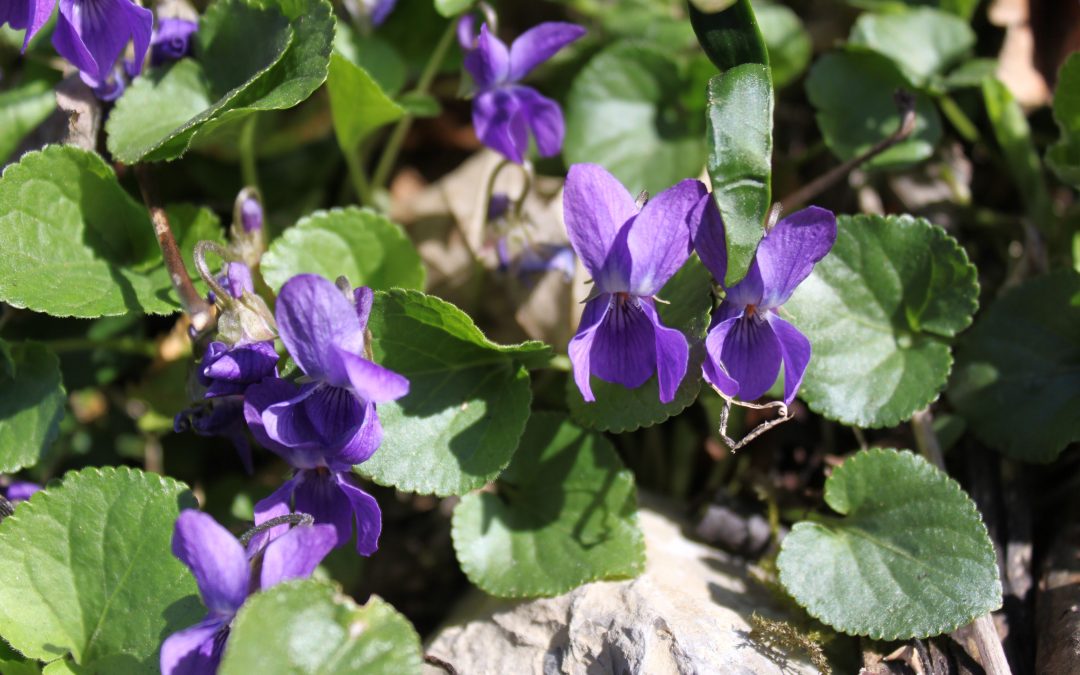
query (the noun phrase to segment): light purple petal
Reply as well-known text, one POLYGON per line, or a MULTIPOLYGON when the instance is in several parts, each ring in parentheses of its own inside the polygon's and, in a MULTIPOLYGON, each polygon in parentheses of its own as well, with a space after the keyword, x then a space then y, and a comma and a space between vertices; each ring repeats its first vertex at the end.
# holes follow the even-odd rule
POLYGON ((784 368, 784 401, 788 406, 793 401, 801 385, 812 351, 811 344, 807 337, 791 324, 774 313, 769 312, 766 316, 779 342, 784 368))
POLYGON ((738 319, 730 329, 724 341, 721 362, 730 377, 739 384, 738 397, 745 401, 752 401, 762 396, 775 382, 778 377, 782 358, 780 344, 769 322, 759 315, 738 319))
POLYGON ((480 94, 473 100, 473 123, 478 138, 488 147, 502 154, 515 163, 522 163, 528 148, 528 124, 519 101, 510 90, 502 89, 495 89, 480 94))
MULTIPOLYGON (((564 189, 563 201, 564 217, 570 241, 587 270, 599 284, 602 278, 607 260, 623 227, 637 212, 635 200, 621 183, 604 168, 595 164, 575 164, 570 167, 564 189)), ((609 292, 627 289, 600 289, 609 292)))
POLYGON ((383 24, 395 7, 397 0, 376 0, 371 11, 371 21, 374 26, 379 26, 383 24))
POLYGON ((722 363, 723 346, 730 332, 741 319, 738 315, 717 322, 715 321, 710 329, 705 342, 706 354, 702 367, 705 380, 724 394, 730 397, 737 396, 739 389, 739 383, 727 374, 722 363))
POLYGON ((381 403, 393 401, 407 395, 409 391, 409 382, 405 377, 355 354, 340 350, 338 355, 347 374, 350 388, 366 402, 381 403))
MULTIPOLYGON (((256 526, 278 517, 286 515, 292 512, 292 496, 297 484, 302 480, 301 475, 297 474, 284 483, 270 495, 256 503, 254 509, 254 522, 256 526)), ((283 524, 264 531, 256 535, 249 541, 246 551, 247 558, 251 558, 269 542, 274 540, 289 530, 289 525, 283 524)))
POLYGON ((475 49, 478 36, 476 28, 476 17, 470 13, 465 13, 459 18, 456 29, 456 35, 460 48, 465 52, 475 49))
POLYGON ((627 237, 627 245, 632 262, 630 274, 630 293, 642 296, 651 296, 657 293, 688 259, 691 249, 690 215, 707 190, 700 181, 687 179, 653 197, 640 212, 629 229, 627 237))
POLYGON ((373 300, 374 296, 373 291, 368 287, 362 286, 354 289, 353 294, 354 302, 356 313, 362 329, 366 329, 373 304, 373 300))
POLYGON ((160 656, 160 668, 162 675, 210 675, 216 672, 222 656, 229 630, 228 621, 215 617, 206 619, 189 628, 170 635, 162 644, 160 656))
POLYGON ((27 481, 12 481, 3 492, 8 500, 12 502, 19 502, 28 500, 32 495, 42 489, 39 484, 27 481))
POLYGON ((226 288, 233 297, 239 299, 243 296, 244 292, 254 293, 255 291, 251 272, 247 265, 241 262, 230 262, 226 264, 225 283, 226 288))
POLYGON ((172 540, 172 553, 190 568, 197 582, 203 600, 212 615, 221 617, 233 615, 247 598, 250 572, 243 547, 236 538, 209 515, 193 509, 181 511, 176 523, 172 540))
POLYGON ((757 258, 751 261, 745 277, 726 291, 726 302, 744 308, 751 305, 756 306, 763 305, 765 289, 757 258))
POLYGON ((564 121, 562 111, 556 102, 540 94, 530 87, 517 86, 512 89, 513 94, 518 100, 526 122, 535 139, 538 152, 541 157, 551 157, 557 155, 561 152, 565 131, 564 121))
POLYGON ((262 411, 261 420, 266 436, 275 443, 288 448, 313 449, 319 446, 317 431, 305 405, 306 401, 326 386, 319 383, 309 383, 302 386, 297 394, 291 399, 270 405, 262 411))
POLYGON ((307 578, 337 543, 337 534, 333 526, 319 525, 310 526, 300 525, 293 528, 269 543, 264 552, 260 577, 260 589, 264 590, 276 584, 293 579, 307 578))
POLYGON ((783 219, 762 239, 755 255, 763 283, 762 307, 766 309, 776 308, 786 302, 796 288, 812 271, 815 263, 825 257, 833 245, 837 235, 836 219, 833 213, 818 207, 810 207, 794 213, 783 219))
POLYGON ((302 274, 293 277, 283 285, 277 300, 275 315, 281 338, 287 349, 304 373, 314 378, 325 379, 339 387, 348 383, 340 369, 335 347, 355 353, 362 353, 364 345, 364 332, 353 306, 333 283, 320 276, 312 274, 302 274))
POLYGON ((590 356, 592 374, 600 379, 632 389, 639 387, 647 381, 656 370, 656 339, 652 321, 642 308, 643 300, 634 296, 612 295, 610 307, 596 332, 590 356))
POLYGON ((562 48, 580 38, 587 32, 584 28, 575 24, 562 22, 544 22, 522 33, 512 44, 509 53, 509 80, 519 81, 533 69, 556 54, 562 48))
POLYGON ((298 482, 294 494, 294 512, 311 514, 316 523, 332 525, 336 532, 336 547, 348 542, 352 536, 353 511, 351 503, 339 484, 335 472, 320 470, 305 470, 300 473, 302 479, 298 482))
POLYGON ((712 274, 714 279, 722 284, 725 278, 727 269, 727 256, 725 230, 721 215, 711 193, 701 197, 690 217, 693 245, 701 261, 712 274))
POLYGON ((326 462, 329 468, 340 471, 348 471, 352 466, 362 463, 371 457, 378 448, 381 443, 383 432, 376 410, 375 404, 369 402, 365 407, 362 424, 356 430, 353 436, 346 441, 338 451, 327 455, 326 462))
POLYGON ((659 386, 659 395, 661 403, 668 403, 672 401, 687 372, 689 355, 689 347, 686 337, 680 331, 664 326, 659 317, 651 299, 643 298, 639 300, 639 306, 653 325, 656 357, 656 369, 659 386))
MULTIPOLYGON (((172 17, 160 17, 152 33, 151 44, 151 64, 157 66, 180 59, 190 52, 191 42, 191 36, 198 30, 198 24, 193 21, 172 17)), ((247 231, 245 218, 245 230, 247 231)))
POLYGON ((465 54, 464 65, 473 78, 479 90, 484 91, 506 81, 509 75, 510 61, 509 52, 505 44, 495 36, 490 33, 486 23, 481 26, 475 49, 470 50, 465 54))
POLYGON ((249 384, 256 383, 275 374, 278 357, 271 341, 253 343, 229 348, 221 343, 212 343, 204 358, 199 371, 199 381, 208 386, 207 398, 229 395, 242 394, 249 384))
POLYGON ((382 525, 381 511, 376 500, 370 495, 354 484, 354 478, 349 474, 342 474, 338 476, 340 488, 349 500, 352 508, 357 531, 356 549, 362 556, 369 556, 377 550, 382 525))
POLYGON ((575 382, 584 400, 588 402, 595 401, 590 382, 591 368, 591 353, 597 330, 605 317, 610 304, 610 295, 603 295, 588 302, 584 309, 577 333, 570 341, 568 347, 569 357, 572 363, 575 382))

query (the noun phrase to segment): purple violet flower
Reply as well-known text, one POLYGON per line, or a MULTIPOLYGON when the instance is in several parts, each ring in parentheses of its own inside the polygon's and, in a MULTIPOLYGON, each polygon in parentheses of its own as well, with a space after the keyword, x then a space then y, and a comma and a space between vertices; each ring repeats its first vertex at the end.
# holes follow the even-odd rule
POLYGON ((372 25, 379 26, 383 24, 395 7, 397 0, 360 0, 360 3, 368 13, 372 25))
POLYGON ((0 25, 7 23, 14 29, 26 31, 22 48, 24 53, 34 35, 42 28, 52 14, 56 4, 56 0, 3 0, 0 4, 0 25))
POLYGON ((34 494, 41 489, 41 485, 27 481, 16 481, 11 482, 5 487, 0 487, 0 494, 13 503, 19 502, 27 500, 34 494))
MULTIPOLYGON (((704 378, 725 395, 751 401, 760 397, 776 382, 782 362, 785 370, 784 403, 790 405, 798 391, 811 355, 811 343, 802 333, 777 313, 779 309, 831 248, 838 236, 834 213, 818 207, 809 207, 783 218, 761 240, 745 278, 726 290, 726 297, 714 312, 706 343, 707 357, 703 365, 704 378)), ((695 211, 694 245, 702 261, 721 284, 727 272, 726 245, 722 218, 710 194, 703 198, 695 211)))
POLYGON ((564 215, 571 244, 595 282, 594 289, 582 315, 579 328, 568 349, 577 385, 585 401, 595 401, 589 375, 633 389, 645 383, 654 372, 658 374, 660 401, 670 403, 687 370, 688 342, 680 331, 663 326, 656 311, 654 296, 690 256, 690 215, 706 190, 697 180, 685 180, 653 197, 639 212, 634 199, 612 175, 596 164, 577 164, 570 167, 564 189, 564 215))
POLYGON ((557 103, 529 87, 518 84, 527 74, 567 45, 583 36, 586 29, 571 23, 545 22, 521 34, 509 47, 489 32, 486 24, 481 25, 479 37, 473 35, 475 19, 470 15, 464 15, 458 24, 458 38, 465 53, 464 65, 476 84, 476 96, 473 102, 473 122, 477 135, 484 144, 517 163, 521 164, 528 149, 530 131, 535 139, 540 157, 556 156, 561 150, 565 130, 562 112, 557 103))
POLYGON ((228 531, 207 514, 191 509, 182 511, 176 523, 172 543, 173 554, 192 570, 208 614, 202 621, 167 638, 161 647, 160 666, 163 675, 203 675, 216 672, 229 635, 231 622, 249 595, 288 580, 308 577, 334 546, 335 536, 333 528, 323 525, 298 525, 266 544, 244 546, 228 531))
POLYGON ((152 66, 159 66, 169 62, 178 60, 189 54, 191 50, 191 37, 198 29, 197 22, 179 18, 169 17, 159 18, 153 31, 150 44, 150 61, 152 66))
POLYGON ((264 216, 263 208, 261 203, 255 196, 246 196, 242 201, 240 207, 241 222, 244 232, 249 233, 261 230, 263 226, 264 216))
POLYGON ((110 80, 115 79, 115 67, 130 41, 134 41, 134 75, 141 71, 142 64, 150 44, 153 21, 152 12, 135 4, 130 0, 59 0, 60 12, 53 38, 53 44, 58 53, 78 68, 83 81, 94 90, 112 90, 110 80))
POLYGON ((245 395, 245 415, 250 429, 262 445, 284 458, 297 473, 272 495, 256 505, 256 524, 289 512, 292 501, 296 510, 311 514, 316 522, 333 524, 337 529, 339 546, 351 540, 354 520, 357 528, 357 549, 363 556, 375 552, 382 522, 377 501, 358 487, 350 469, 369 458, 379 446, 382 435, 375 404, 394 400, 408 394, 409 384, 405 378, 364 358, 365 330, 374 295, 367 287, 354 289, 352 303, 336 285, 317 275, 303 274, 291 278, 282 288, 276 304, 276 319, 284 346, 305 375, 301 386, 273 377, 248 388, 245 395))

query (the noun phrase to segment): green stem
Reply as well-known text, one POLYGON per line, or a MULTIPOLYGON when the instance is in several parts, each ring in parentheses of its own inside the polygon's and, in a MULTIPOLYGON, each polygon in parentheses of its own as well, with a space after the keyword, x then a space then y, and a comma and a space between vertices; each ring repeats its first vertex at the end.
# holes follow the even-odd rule
POLYGON ((255 149, 257 134, 258 113, 252 113, 243 124, 239 139, 242 179, 245 186, 258 188, 257 158, 255 149))
POLYGON ((977 126, 971 120, 957 103, 949 96, 943 94, 936 99, 945 116, 961 136, 968 142, 975 142, 979 140, 980 136, 977 126))
POLYGON ((346 150, 343 153, 350 177, 357 199, 361 205, 373 205, 372 193, 370 184, 364 172, 359 155, 356 151, 350 152, 346 150))
POLYGON ((120 337, 97 340, 88 338, 62 338, 41 342, 56 353, 90 351, 101 349, 123 353, 153 357, 157 355, 157 347, 153 342, 127 337, 120 337))
MULTIPOLYGON (((384 187, 389 178, 390 173, 396 163, 402 145, 410 129, 414 119, 412 115, 406 114, 397 124, 393 130, 380 158, 373 176, 372 185, 376 190, 384 187)), ((413 92, 415 94, 427 94, 455 37, 455 22, 450 22, 432 54, 421 75, 413 92)))

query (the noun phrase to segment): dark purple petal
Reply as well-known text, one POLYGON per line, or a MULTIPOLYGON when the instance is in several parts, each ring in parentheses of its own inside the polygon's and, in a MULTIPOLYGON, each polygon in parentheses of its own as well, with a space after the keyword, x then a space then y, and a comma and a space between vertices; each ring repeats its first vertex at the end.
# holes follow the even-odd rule
POLYGON ((612 294, 609 308, 595 335, 590 356, 592 374, 600 379, 634 389, 645 383, 656 370, 656 339, 652 321, 642 308, 642 300, 634 296, 612 294))
POLYGON ((302 408, 302 403, 319 384, 309 384, 302 388, 277 378, 268 378, 262 382, 249 387, 244 394, 244 417, 248 427, 260 445, 280 456, 295 468, 313 468, 325 465, 325 449, 320 448, 314 440, 311 424, 302 408), (279 415, 297 414, 304 417, 297 424, 305 425, 309 435, 305 436, 303 428, 295 435, 279 435, 279 415), (275 425, 273 436, 264 421, 269 418, 273 419, 275 425), (280 406, 290 403, 296 410, 283 411, 280 406), (297 440, 294 446, 285 442, 297 440), (274 412, 269 412, 271 407, 275 407, 274 412))
POLYGON ((328 525, 307 526, 301 525, 293 528, 286 533, 274 539, 267 545, 263 557, 260 578, 260 589, 264 590, 276 584, 293 579, 307 578, 337 543, 337 534, 334 528, 328 525))
POLYGON ((36 483, 25 481, 12 481, 3 492, 5 497, 12 502, 19 502, 28 500, 32 495, 41 490, 41 486, 36 483))
POLYGON ((752 401, 762 396, 775 382, 778 377, 782 358, 780 344, 769 322, 759 314, 739 318, 728 331, 723 343, 720 362, 730 377, 738 383, 738 397, 745 401, 752 401))
POLYGON ((587 32, 584 28, 575 24, 562 22, 544 22, 522 33, 512 44, 509 53, 509 80, 519 81, 538 65, 549 59, 565 46, 582 37, 587 32))
POLYGON ((60 13, 53 39, 54 46, 60 54, 79 69, 83 80, 89 87, 96 88, 105 83, 129 41, 134 40, 135 66, 138 71, 149 47, 153 22, 153 13, 127 0, 60 0, 60 13))
POLYGON ((197 30, 199 26, 196 22, 174 17, 159 17, 151 39, 151 65, 158 66, 168 62, 177 60, 189 54, 191 47, 191 37, 197 30))
MULTIPOLYGON (((563 199, 564 217, 570 241, 588 272, 598 283, 601 279, 609 256, 624 225, 636 215, 637 210, 634 199, 620 182, 601 166, 594 164, 575 164, 570 167, 565 184, 563 199)), ((621 290, 600 288, 606 291, 621 290)))
POLYGON ((212 616, 191 627, 173 634, 166 639, 162 645, 160 656, 160 668, 162 675, 211 675, 217 672, 229 631, 228 620, 212 616))
MULTIPOLYGON (((309 411, 304 404, 326 386, 320 383, 309 383, 302 386, 292 398, 269 405, 262 413, 261 420, 266 436, 275 444, 292 449, 319 450, 323 446, 319 443, 314 423, 309 416, 309 411)), ((320 451, 317 465, 322 466, 320 451)), ((292 463, 294 457, 285 457, 292 463)), ((314 468, 314 467, 298 467, 296 468, 314 468)))
POLYGON ((344 471, 369 459, 378 448, 381 443, 383 432, 376 410, 375 404, 369 402, 365 407, 363 415, 363 421, 352 436, 342 444, 341 448, 335 452, 327 455, 326 462, 331 469, 344 471))
POLYGON ((711 193, 701 197, 690 216, 693 245, 700 259, 716 280, 722 284, 725 278, 727 269, 727 256, 725 231, 721 215, 711 193))
POLYGON ((590 379, 591 371, 591 354, 597 331, 604 319, 610 306, 611 295, 603 295, 589 301, 585 306, 577 332, 568 344, 568 354, 572 364, 575 382, 584 400, 588 402, 596 401, 592 391, 590 379))
MULTIPOLYGON (((292 512, 292 496, 297 484, 303 479, 299 473, 283 484, 270 495, 256 503, 254 509, 254 522, 256 526, 278 517, 286 515, 292 512)), ((247 557, 251 558, 269 542, 274 540, 289 530, 289 525, 283 524, 269 529, 258 534, 249 541, 246 552, 247 557)))
POLYGON ((687 179, 658 194, 647 203, 633 222, 627 235, 627 246, 632 262, 630 274, 630 292, 636 295, 649 296, 655 295, 670 278, 679 270, 689 257, 691 246, 689 218, 694 208, 707 191, 704 185, 697 180, 687 179))
POLYGON ((638 301, 640 307, 652 324, 655 337, 656 369, 659 386, 659 395, 661 403, 668 403, 672 401, 687 372, 689 353, 687 338, 680 331, 663 326, 651 299, 643 298, 638 301))
POLYGON ((245 431, 244 404, 243 397, 239 395, 214 397, 194 407, 182 411, 174 417, 174 431, 180 433, 191 430, 201 436, 218 436, 226 438, 234 444, 246 471, 250 474, 253 470, 251 447, 245 431))
POLYGON ((349 500, 352 508, 357 530, 356 548, 361 555, 369 556, 377 550, 379 537, 381 533, 381 511, 376 500, 353 483, 354 479, 350 474, 339 474, 338 478, 340 488, 349 500))
POLYGON ((339 484, 335 472, 323 470, 303 470, 298 474, 300 478, 293 493, 295 512, 311 514, 316 523, 332 525, 336 531, 336 546, 344 545, 351 539, 353 530, 353 509, 349 499, 339 484))
POLYGON ((219 617, 231 617, 247 598, 250 572, 244 549, 236 538, 209 515, 193 509, 188 509, 181 512, 177 520, 172 541, 172 553, 190 568, 196 580, 203 600, 212 615, 219 617))
POLYGON ((741 317, 734 316, 718 322, 714 321, 705 341, 706 357, 702 366, 704 379, 726 396, 733 397, 737 395, 739 390, 739 383, 729 376, 722 363, 723 346, 729 334, 741 317))
POLYGON ((0 4, 0 25, 7 23, 15 30, 26 29, 22 49, 24 54, 33 36, 45 25, 52 13, 56 4, 56 0, 3 0, 0 4))
POLYGON ((259 382, 268 377, 275 375, 278 356, 271 341, 246 344, 230 348, 222 343, 216 342, 211 344, 203 360, 198 374, 200 382, 208 387, 206 398, 228 395, 242 394, 248 385, 259 382))
POLYGON ((366 329, 372 308, 374 295, 372 289, 363 286, 353 289, 353 295, 356 312, 361 328, 366 329))
POLYGON ((323 453, 322 465, 335 469, 351 468, 351 465, 340 467, 334 461, 334 456, 349 446, 357 438, 365 420, 366 407, 352 392, 343 388, 322 386, 315 390, 300 406, 301 414, 307 418, 313 433, 309 437, 323 453))
POLYGON ((465 54, 464 65, 473 78, 478 90, 483 91, 487 90, 506 81, 509 75, 509 52, 505 44, 495 36, 490 33, 485 22, 481 27, 475 49, 470 50, 465 54))
POLYGON ((553 157, 561 152, 565 131, 564 121, 562 111, 556 102, 540 94, 530 87, 516 86, 511 91, 518 100, 521 112, 536 141, 538 153, 541 157, 553 157))
POLYGON ((762 239, 755 256, 763 283, 762 309, 770 309, 778 307, 788 300, 796 288, 812 271, 815 263, 825 257, 835 242, 837 234, 836 218, 832 212, 818 207, 810 207, 794 213, 783 219, 762 239))
POLYGON ((389 402, 401 398, 409 393, 409 382, 405 377, 355 354, 340 350, 338 355, 347 374, 349 383, 353 392, 366 402, 379 403, 389 402))
POLYGON ((302 274, 293 277, 284 284, 278 297, 275 314, 280 336, 288 351, 306 375, 340 386, 348 385, 345 374, 340 367, 335 347, 354 353, 362 353, 364 346, 364 331, 359 321, 354 307, 334 284, 320 276, 312 274, 302 274))
POLYGON ((726 302, 743 309, 751 305, 756 307, 763 304, 765 289, 757 259, 755 258, 751 262, 744 278, 726 291, 726 302))
POLYGON ((521 109, 520 103, 513 93, 505 89, 496 89, 479 94, 473 101, 473 123, 478 138, 488 147, 502 154, 515 163, 522 163, 528 148, 528 121, 521 109))
POLYGON ((795 327, 774 313, 769 312, 766 316, 779 342, 784 369, 784 402, 789 406, 794 399, 803 379, 811 354, 812 349, 810 341, 795 327))

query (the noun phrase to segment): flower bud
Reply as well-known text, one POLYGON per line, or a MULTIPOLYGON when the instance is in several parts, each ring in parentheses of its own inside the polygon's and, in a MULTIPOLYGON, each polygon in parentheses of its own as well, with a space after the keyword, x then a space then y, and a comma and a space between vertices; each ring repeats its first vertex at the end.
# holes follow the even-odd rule
POLYGON ((246 187, 238 194, 234 206, 234 218, 230 233, 231 242, 230 249, 240 260, 252 268, 257 266, 265 249, 264 220, 264 212, 260 196, 256 188, 246 187))

